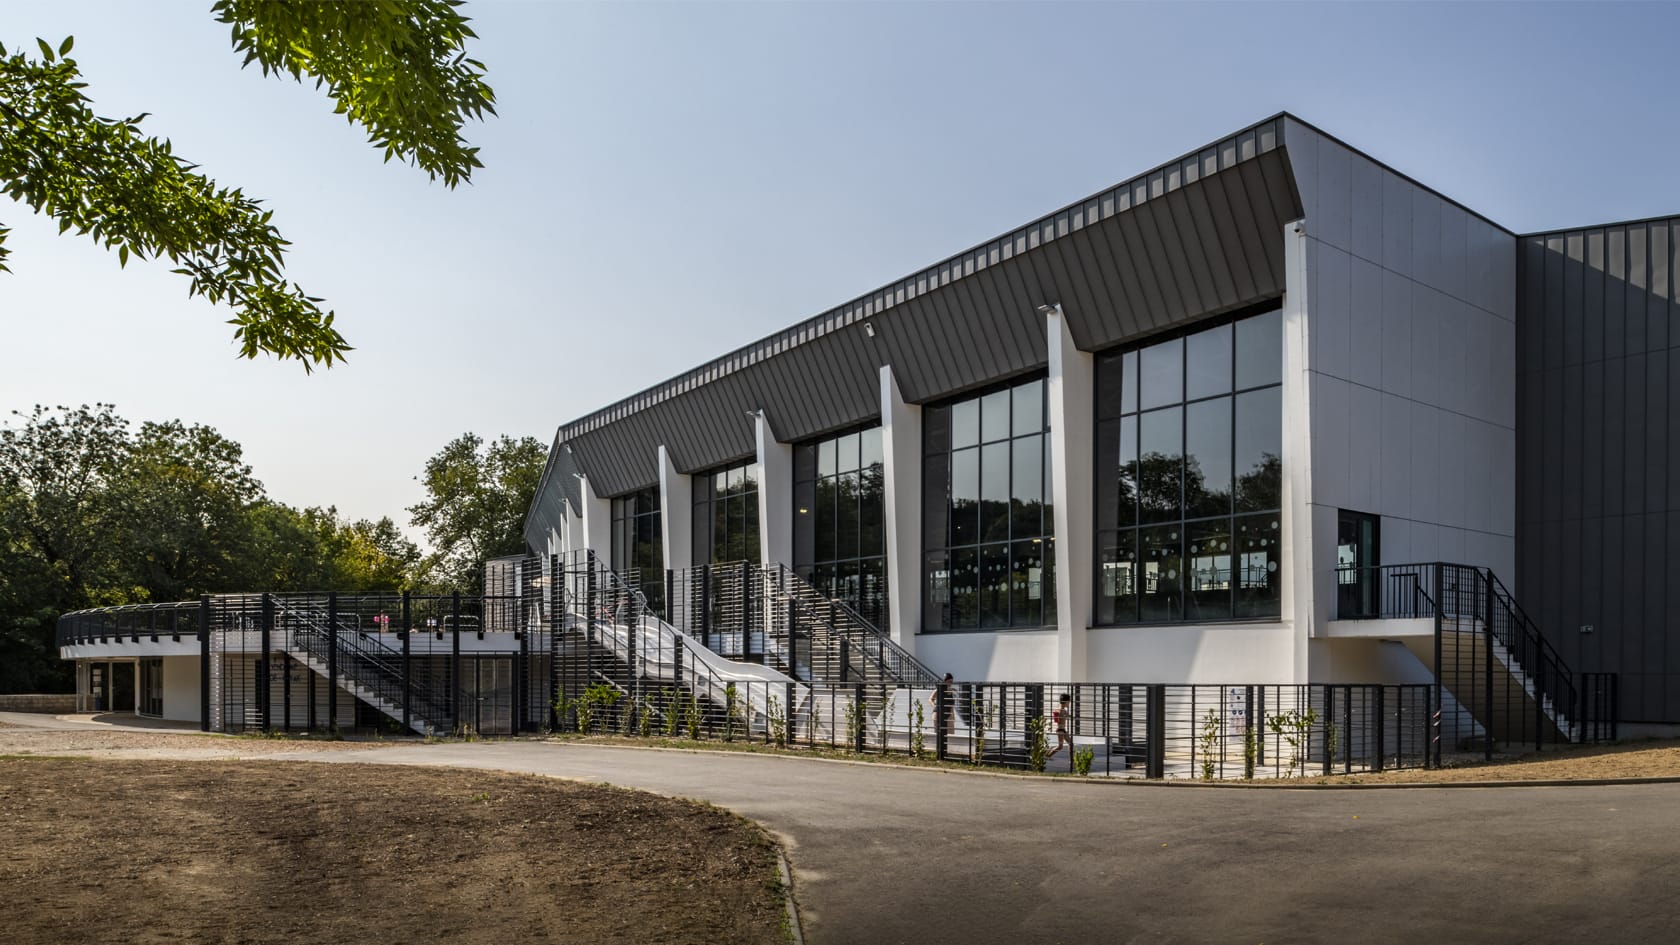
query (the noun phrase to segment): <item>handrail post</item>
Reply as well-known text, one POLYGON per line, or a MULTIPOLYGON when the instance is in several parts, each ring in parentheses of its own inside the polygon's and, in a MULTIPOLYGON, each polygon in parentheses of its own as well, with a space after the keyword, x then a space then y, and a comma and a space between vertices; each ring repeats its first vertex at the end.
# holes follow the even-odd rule
POLYGON ((711 649, 712 592, 711 566, 709 563, 701 566, 701 619, 700 624, 702 644, 711 649))
POLYGON ((946 759, 948 746, 947 725, 948 714, 951 708, 950 703, 951 696, 943 682, 935 686, 935 713, 936 735, 935 741, 936 753, 936 759, 942 761, 946 759))
POLYGON ((741 564, 740 579, 740 611, 742 642, 742 661, 751 662, 752 658, 751 646, 752 622, 751 563, 744 560, 741 564))
POLYGON ((330 592, 328 598, 327 643, 328 681, 328 730, 336 734, 338 729, 337 713, 338 697, 338 643, 337 592, 330 592))
POLYGON ((198 638, 200 653, 200 687, 201 731, 207 732, 211 730, 211 713, 210 709, 211 679, 210 602, 210 596, 207 594, 200 597, 198 616, 198 638))
POLYGON ((411 732, 411 642, 410 638, 411 622, 411 592, 406 590, 402 592, 401 603, 402 680, 402 722, 404 734, 411 732))
POLYGON ((1146 767, 1145 778, 1150 779, 1164 779, 1165 731, 1165 686, 1161 684, 1148 684, 1146 691, 1147 696, 1146 751, 1146 767))
POLYGON ((262 599, 262 613, 260 638, 262 651, 261 666, 258 689, 263 733, 272 732, 271 715, 271 658, 274 609, 272 597, 265 592, 262 599))
POLYGON ((855 727, 853 751, 859 754, 864 753, 866 741, 867 715, 865 699, 865 687, 861 683, 854 686, 855 710, 858 723, 855 727))
POLYGON ((451 733, 460 733, 460 710, 459 699, 461 687, 460 608, 460 592, 455 590, 452 594, 452 655, 451 660, 450 711, 451 733))
POLYGON ((1378 683, 1372 687, 1374 700, 1373 715, 1375 723, 1372 772, 1382 772, 1384 768, 1386 726, 1385 687, 1378 683))
POLYGON ((1485 579, 1487 588, 1484 615, 1485 658, 1484 675, 1486 698, 1486 716, 1484 744, 1484 756, 1486 761, 1492 761, 1494 752, 1493 745, 1494 697, 1493 693, 1494 677, 1493 664, 1494 660, 1493 617, 1491 574, 1490 569, 1485 579))
POLYGON ((1441 726, 1444 714, 1444 692, 1442 678, 1445 669, 1443 665, 1443 634, 1444 630, 1442 564, 1438 561, 1433 565, 1435 592, 1433 603, 1434 639, 1434 652, 1433 719, 1435 726, 1433 749, 1435 768, 1442 766, 1441 726))

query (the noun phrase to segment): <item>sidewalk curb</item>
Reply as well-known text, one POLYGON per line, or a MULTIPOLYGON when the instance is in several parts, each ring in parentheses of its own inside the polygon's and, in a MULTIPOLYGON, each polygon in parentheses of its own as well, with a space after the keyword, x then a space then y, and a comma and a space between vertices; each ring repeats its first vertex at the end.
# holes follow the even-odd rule
POLYGON ((539 743, 547 745, 711 755, 716 756, 766 758, 797 762, 835 764, 958 776, 993 778, 1050 783, 1117 786, 1163 789, 1265 790, 1303 791, 1356 790, 1580 787, 1680 783, 1680 776, 1630 777, 1584 779, 1529 779, 1417 782, 1352 782, 1314 783, 1301 779, 1274 779, 1251 781, 1204 781, 1185 779, 1163 779, 1050 776, 1005 771, 977 770, 889 763, 857 759, 806 757, 787 754, 663 746, 576 742, 549 739, 539 743))

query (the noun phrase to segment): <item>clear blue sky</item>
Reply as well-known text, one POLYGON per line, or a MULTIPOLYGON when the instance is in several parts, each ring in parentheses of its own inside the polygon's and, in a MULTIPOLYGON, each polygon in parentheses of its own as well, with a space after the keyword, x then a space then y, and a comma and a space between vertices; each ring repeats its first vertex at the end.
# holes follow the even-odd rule
POLYGON ((185 281, 155 262, 129 265, 0 199, 0 223, 11 225, 12 275, 0 275, 0 407, 111 401, 129 418, 206 422, 237 441, 276 499, 405 521, 424 459, 463 430, 551 437, 557 425, 1285 108, 1518 232, 1680 211, 1680 127, 1672 98, 1680 83, 1680 5, 778 5, 469 3, 501 116, 467 131, 487 165, 472 186, 451 192, 378 155, 313 89, 243 71, 208 3, 6 2, 0 38, 9 47, 72 34, 98 110, 109 116, 151 111, 148 127, 219 180, 266 199, 293 247, 288 274, 332 305, 356 350, 348 364, 307 377, 297 365, 235 360, 225 314, 185 295, 185 281))

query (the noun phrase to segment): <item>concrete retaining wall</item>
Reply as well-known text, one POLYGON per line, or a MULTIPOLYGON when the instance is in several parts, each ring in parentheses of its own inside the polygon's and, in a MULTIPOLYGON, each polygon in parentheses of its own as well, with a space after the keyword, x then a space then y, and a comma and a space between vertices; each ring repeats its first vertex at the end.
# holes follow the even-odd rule
POLYGON ((66 714, 76 712, 76 696, 73 692, 67 694, 0 694, 0 711, 54 714, 66 714))

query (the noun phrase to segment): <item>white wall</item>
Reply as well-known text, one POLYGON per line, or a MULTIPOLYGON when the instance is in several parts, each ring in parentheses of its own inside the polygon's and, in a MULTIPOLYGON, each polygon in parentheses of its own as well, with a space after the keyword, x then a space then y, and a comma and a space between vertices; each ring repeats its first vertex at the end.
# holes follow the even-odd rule
POLYGON ((929 633, 916 638, 918 658, 937 673, 952 673, 958 681, 975 681, 1047 682, 1061 679, 1057 672, 1058 634, 1053 630, 1036 631, 929 633))
POLYGON ((162 718, 169 720, 197 722, 201 721, 201 693, 200 660, 197 656, 172 656, 162 658, 162 718))
POLYGON ((1057 611, 1057 658, 1055 679, 1070 681, 1088 681, 1088 638, 1092 614, 1093 518, 1094 359, 1091 354, 1077 350, 1060 305, 1046 315, 1048 371, 1047 392, 1050 424, 1051 474, 1050 486, 1054 517, 1057 611))
POLYGON ((1513 573, 1515 514, 1515 239, 1508 233, 1293 120, 1285 122, 1285 142, 1305 209, 1308 380, 1311 409, 1311 483, 1314 633, 1331 618, 1337 509, 1380 514, 1383 563, 1444 560, 1492 567, 1501 577, 1513 573))
POLYGON ((765 413, 761 410, 756 413, 755 422, 761 564, 765 566, 780 564, 791 566, 793 559, 793 447, 776 439, 765 413))
POLYGON ((1175 683, 1278 683, 1295 681, 1295 629, 1288 623, 1236 623, 1226 624, 1094 628, 1088 640, 1088 679, 1101 682, 1175 683))
POLYGON ((889 365, 880 369, 884 492, 884 521, 888 576, 890 633, 895 642, 910 652, 919 654, 923 588, 922 551, 922 408, 904 402, 889 365))
POLYGON ((693 495, 692 478, 677 471, 664 444, 658 447, 661 535, 664 567, 669 570, 685 569, 693 565, 692 525, 693 521, 692 508, 693 495))

